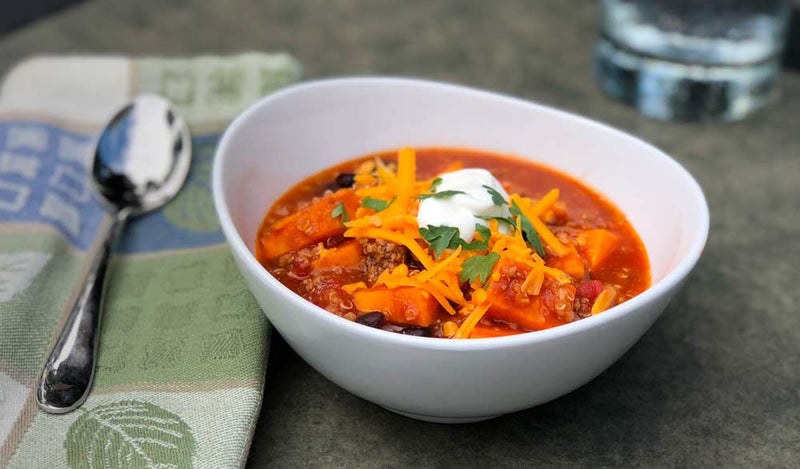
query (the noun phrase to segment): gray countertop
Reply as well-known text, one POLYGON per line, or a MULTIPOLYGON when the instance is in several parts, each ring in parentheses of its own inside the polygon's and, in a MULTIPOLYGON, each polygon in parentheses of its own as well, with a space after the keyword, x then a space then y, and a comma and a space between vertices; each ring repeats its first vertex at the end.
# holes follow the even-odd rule
POLYGON ((634 466, 797 467, 800 456, 800 234, 800 73, 786 72, 781 79, 781 92, 766 110, 739 124, 674 124, 646 120, 627 107, 604 98, 592 78, 590 53, 598 23, 595 3, 581 0, 440 1, 226 1, 204 2, 145 0, 133 2, 117 0, 82 4, 0 38, 0 72, 31 53, 127 53, 137 55, 185 55, 253 50, 287 50, 304 64, 306 77, 359 74, 409 75, 461 83, 515 95, 583 114, 633 133, 670 153, 694 174, 705 191, 711 209, 711 231, 706 251, 689 282, 647 334, 618 362, 592 382, 566 396, 536 408, 480 423, 451 426, 418 422, 391 413, 341 390, 313 370, 275 334, 267 373, 264 403, 247 467, 427 467, 634 466))

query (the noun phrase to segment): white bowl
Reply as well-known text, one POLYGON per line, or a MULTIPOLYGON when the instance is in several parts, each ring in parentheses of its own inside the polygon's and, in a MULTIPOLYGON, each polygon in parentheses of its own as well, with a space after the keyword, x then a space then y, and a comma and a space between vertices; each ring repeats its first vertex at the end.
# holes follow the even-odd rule
POLYGON ((385 78, 347 78, 305 83, 271 95, 249 108, 230 125, 219 144, 213 168, 213 194, 222 227, 242 276, 270 321, 294 350, 323 375, 346 390, 393 411, 418 419, 441 422, 476 421, 542 404, 580 387, 606 369, 635 343, 664 310, 698 260, 708 235, 708 208, 700 187, 687 171, 661 151, 629 135, 593 121, 533 103, 478 90, 420 80, 385 78), (597 316, 547 330, 500 338, 453 340, 412 337, 366 327, 333 315, 296 295, 267 272, 253 255, 258 225, 273 202, 288 189, 310 175, 347 159, 402 147, 461 147, 516 155, 546 164, 578 177, 607 196, 626 214, 646 245, 651 264, 652 286, 640 295, 597 316))

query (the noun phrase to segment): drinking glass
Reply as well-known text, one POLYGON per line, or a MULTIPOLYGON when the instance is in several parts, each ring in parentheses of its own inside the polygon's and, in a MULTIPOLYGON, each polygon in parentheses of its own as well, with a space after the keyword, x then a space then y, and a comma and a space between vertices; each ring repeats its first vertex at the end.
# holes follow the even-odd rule
POLYGON ((765 105, 775 90, 790 10, 788 0, 600 0, 601 21, 600 36, 595 47, 595 72, 601 89, 610 96, 634 106, 645 116, 667 120, 694 120, 709 118, 729 121, 742 119, 765 105))

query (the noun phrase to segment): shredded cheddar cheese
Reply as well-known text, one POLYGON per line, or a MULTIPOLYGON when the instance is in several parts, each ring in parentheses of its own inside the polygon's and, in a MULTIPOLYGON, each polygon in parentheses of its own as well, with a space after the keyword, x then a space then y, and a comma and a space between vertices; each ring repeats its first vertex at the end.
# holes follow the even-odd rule
POLYGON ((354 291, 367 288, 366 283, 362 281, 360 282, 346 284, 342 286, 342 290, 351 295, 354 291))
POLYGON ((483 317, 489 309, 490 305, 488 302, 475 306, 471 313, 469 314, 453 337, 455 339, 464 339, 469 338, 470 334, 477 324, 483 317))
POLYGON ((537 217, 539 217, 550 208, 551 208, 558 199, 560 195, 560 191, 557 189, 552 189, 541 199, 534 204, 531 208, 531 213, 537 217))
POLYGON ((355 174, 354 179, 355 183, 361 185, 368 185, 372 184, 377 181, 376 180, 371 174, 355 174))
POLYGON ((377 171, 381 179, 388 185, 393 187, 397 187, 397 179, 393 171, 380 160, 376 158, 377 171))
POLYGON ((599 294, 591 308, 591 314, 594 315, 602 312, 608 309, 611 305, 615 296, 615 291, 611 288, 607 288, 599 294))
POLYGON ((437 262, 433 268, 427 270, 419 275, 419 280, 423 282, 428 280, 434 277, 440 272, 444 271, 448 267, 456 262, 460 255, 462 250, 460 245, 454 252, 447 257, 441 261, 437 262))
POLYGON ((539 295, 541 288, 544 278, 544 270, 539 266, 535 266, 537 267, 532 268, 522 285, 521 290, 531 295, 539 295))
POLYGON ((563 245, 547 227, 538 217, 534 216, 531 220, 532 225, 542 239, 542 241, 550 247, 558 256, 562 256, 570 252, 569 248, 563 245))
POLYGON ((570 252, 570 249, 562 244, 549 229, 539 218, 539 214, 536 213, 530 203, 530 199, 526 199, 522 198, 516 194, 510 197, 520 208, 525 216, 529 219, 535 230, 545 244, 558 256, 562 256, 570 252))
POLYGON ((415 153, 413 149, 409 148, 404 148, 399 151, 398 160, 398 175, 397 173, 398 189, 397 198, 395 203, 398 211, 405 214, 409 203, 415 192, 415 174, 416 170, 415 153))

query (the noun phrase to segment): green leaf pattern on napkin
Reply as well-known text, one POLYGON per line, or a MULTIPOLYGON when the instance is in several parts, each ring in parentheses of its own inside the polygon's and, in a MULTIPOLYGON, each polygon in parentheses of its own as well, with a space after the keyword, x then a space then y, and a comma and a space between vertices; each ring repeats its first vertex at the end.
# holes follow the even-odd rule
POLYGON ((91 409, 80 409, 81 415, 69 428, 64 443, 67 453, 67 462, 71 469, 87 469, 113 467, 180 469, 193 467, 193 457, 196 452, 196 442, 189 426, 177 415, 153 404, 134 400, 122 400, 109 404, 101 405, 91 409))

